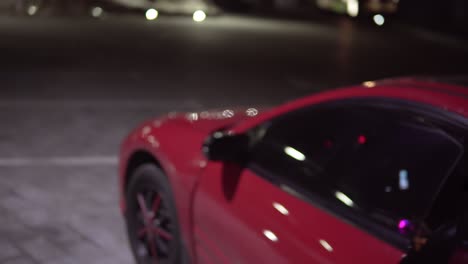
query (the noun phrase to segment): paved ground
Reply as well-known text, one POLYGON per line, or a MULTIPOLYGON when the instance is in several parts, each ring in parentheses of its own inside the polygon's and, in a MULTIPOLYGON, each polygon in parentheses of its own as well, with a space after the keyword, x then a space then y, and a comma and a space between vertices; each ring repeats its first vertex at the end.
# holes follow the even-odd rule
POLYGON ((242 104, 275 104, 327 88, 373 79, 405 75, 467 73, 468 52, 465 45, 437 36, 392 25, 380 29, 338 18, 306 22, 277 21, 229 16, 214 18, 203 24, 195 24, 187 18, 172 17, 150 22, 131 16, 98 21, 86 19, 34 19, 0 18, 0 209, 0 264, 25 263, 131 263, 122 219, 118 212, 116 155, 120 140, 130 129, 143 120, 171 110, 188 110, 242 104))
POLYGON ((131 256, 127 244, 122 218, 118 210, 117 189, 117 153, 119 142, 129 130, 140 121, 173 109, 186 110, 199 108, 194 102, 161 102, 162 106, 153 106, 159 102, 131 101, 110 102, 106 101, 69 101, 65 103, 58 101, 36 101, 32 102, 0 103, 0 121, 3 125, 0 135, 0 147, 2 156, 0 160, 0 263, 131 263, 131 256))

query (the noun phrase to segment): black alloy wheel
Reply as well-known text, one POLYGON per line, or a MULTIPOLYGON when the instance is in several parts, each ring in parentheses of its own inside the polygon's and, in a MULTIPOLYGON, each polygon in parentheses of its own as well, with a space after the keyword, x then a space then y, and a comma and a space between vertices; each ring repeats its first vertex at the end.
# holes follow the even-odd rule
POLYGON ((138 264, 177 264, 181 263, 182 248, 175 204, 167 177, 155 165, 147 164, 136 169, 132 176, 127 195, 126 203, 127 201, 126 222, 128 235, 133 254, 138 264))

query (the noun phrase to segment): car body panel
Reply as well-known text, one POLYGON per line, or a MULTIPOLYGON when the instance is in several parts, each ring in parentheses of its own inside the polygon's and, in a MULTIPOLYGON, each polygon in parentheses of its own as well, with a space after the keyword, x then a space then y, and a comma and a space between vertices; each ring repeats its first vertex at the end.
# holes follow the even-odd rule
POLYGON ((207 254, 202 254, 196 263, 204 263, 210 261, 217 263, 305 263, 348 263, 351 258, 354 263, 398 263, 404 253, 342 220, 292 195, 286 191, 258 176, 249 169, 243 169, 234 164, 222 164, 218 162, 209 162, 201 178, 195 197, 194 211, 195 237, 197 252, 209 250, 207 254), (239 179, 238 183, 231 179, 239 179))
POLYGON ((127 170, 129 161, 134 154, 142 151, 151 155, 158 161, 161 168, 167 175, 174 191, 177 210, 185 241, 191 241, 192 226, 190 213, 192 196, 197 179, 206 161, 200 150, 202 143, 211 131, 227 126, 258 114, 257 108, 252 114, 253 108, 239 108, 187 113, 173 113, 145 122, 130 133, 128 137, 123 141, 119 160, 120 190, 120 204, 122 212, 126 213, 125 196, 128 180, 127 170))
POLYGON ((250 198, 239 198, 230 204, 222 195, 222 189, 219 164, 208 163, 200 150, 204 141, 214 130, 226 128, 233 133, 242 133, 269 119, 306 106, 346 99, 367 98, 384 98, 401 100, 424 105, 464 118, 468 117, 468 96, 465 87, 407 78, 378 82, 368 82, 354 87, 329 91, 300 99, 270 110, 264 111, 254 108, 227 109, 188 113, 172 113, 146 122, 131 132, 122 144, 119 163, 121 208, 125 214, 125 196, 129 174, 128 168, 130 160, 135 153, 142 151, 154 157, 168 177, 174 192, 178 215, 184 240, 192 260, 199 258, 207 263, 209 258, 214 257, 214 263, 231 263, 234 259, 246 261, 248 255, 262 257, 250 249, 264 250, 276 258, 271 258, 279 261, 294 258, 287 253, 289 249, 304 257, 308 256, 320 262, 340 263, 344 260, 326 253, 312 256, 309 248, 322 250, 316 239, 329 241, 336 253, 347 252, 345 255, 364 261, 375 260, 372 252, 367 258, 357 251, 362 248, 358 244, 346 247, 338 237, 344 233, 357 237, 359 243, 376 245, 389 260, 395 261, 401 256, 401 252, 366 233, 309 205, 262 180, 247 171, 243 172, 242 179, 243 190, 250 198), (322 233, 322 229, 310 229, 303 227, 304 232, 300 232, 300 225, 305 225, 309 215, 314 215, 331 223, 336 232, 322 233), (232 238, 224 237, 215 238, 217 234, 210 230, 210 226, 219 226, 220 221, 228 221, 236 232, 232 233, 232 238), (291 208, 291 217, 282 217, 269 203, 280 197, 283 204, 291 208), (264 234, 259 233, 262 228, 274 228, 281 242, 272 244, 265 240, 264 234), (230 239, 240 243, 247 241, 237 249, 244 252, 228 252, 222 240, 230 239), (204 216, 210 213, 218 215, 207 223, 202 222, 204 216), (251 186, 261 186, 254 194, 251 186), (248 208, 250 203, 257 206, 248 208), (196 240, 204 240, 199 245, 196 240), (309 249, 301 249, 306 244, 309 249), (264 227, 265 223, 273 225, 264 227), (285 228, 281 229, 281 222, 285 228))

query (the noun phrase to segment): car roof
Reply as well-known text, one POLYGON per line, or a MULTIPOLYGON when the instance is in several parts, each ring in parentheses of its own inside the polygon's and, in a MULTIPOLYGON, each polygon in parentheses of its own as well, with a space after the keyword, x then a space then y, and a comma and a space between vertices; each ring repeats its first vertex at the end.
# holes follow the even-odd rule
MULTIPOLYGON (((455 96, 466 97, 468 96, 468 76, 447 76, 445 77, 413 77, 393 79, 387 79, 375 82, 377 85, 398 86, 407 86, 421 89, 426 90, 436 90, 442 93, 451 94, 455 96)), ((364 86, 367 83, 363 83, 364 86)))
POLYGON ((277 108, 272 109, 259 116, 257 120, 247 121, 243 124, 239 126, 236 130, 243 131, 253 126, 257 123, 262 122, 279 115, 307 106, 337 100, 367 98, 380 98, 397 99, 421 104, 457 114, 468 119, 468 90, 466 86, 450 83, 443 82, 438 79, 410 78, 400 78, 398 79, 389 79, 378 81, 368 81, 358 85, 314 94, 285 104, 277 108))
MULTIPOLYGON (((438 77, 430 76, 423 76, 410 78, 406 78, 408 80, 418 81, 423 82, 435 82, 440 84, 444 84, 460 86, 466 89, 468 89, 468 76, 462 75, 456 75, 452 76, 436 76, 438 77)), ((400 80, 402 79, 404 80, 405 78, 400 78, 400 80)))
POLYGON ((394 91, 394 96, 407 98, 406 100, 430 105, 468 117, 468 85, 464 85, 464 83, 468 83, 468 77, 446 77, 442 78, 428 77, 411 77, 409 78, 390 79, 373 82, 375 83, 374 87, 369 87, 369 82, 365 82, 361 84, 360 88, 375 88, 385 93, 384 90, 393 89, 394 91))

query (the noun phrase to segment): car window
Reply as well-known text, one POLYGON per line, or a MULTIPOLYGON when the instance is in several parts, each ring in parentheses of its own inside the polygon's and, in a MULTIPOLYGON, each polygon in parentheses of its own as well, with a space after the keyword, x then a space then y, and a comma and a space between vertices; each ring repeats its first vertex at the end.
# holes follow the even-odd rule
POLYGON ((256 129, 261 136, 252 149, 250 165, 268 173, 273 179, 286 185, 302 195, 310 197, 318 197, 327 203, 344 209, 346 213, 357 214, 392 230, 403 231, 408 220, 423 218, 429 212, 432 203, 445 179, 463 153, 461 145, 442 130, 415 117, 396 114, 386 110, 376 108, 352 106, 353 107, 314 108, 297 111, 264 124, 256 129))

